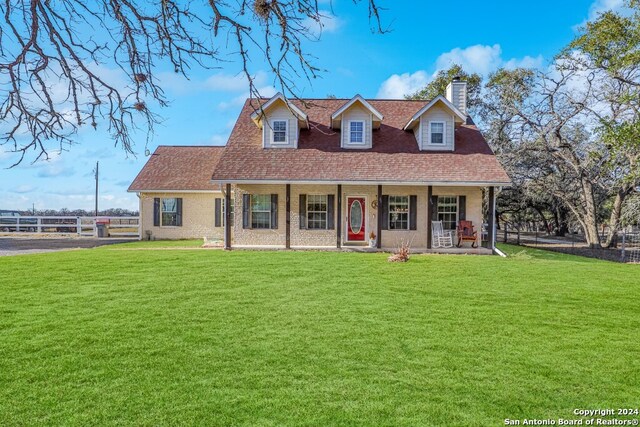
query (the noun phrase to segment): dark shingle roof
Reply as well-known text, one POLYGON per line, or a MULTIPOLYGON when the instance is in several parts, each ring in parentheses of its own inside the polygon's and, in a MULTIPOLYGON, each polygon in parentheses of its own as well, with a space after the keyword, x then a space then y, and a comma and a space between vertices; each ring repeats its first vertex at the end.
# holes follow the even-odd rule
POLYGON ((324 99, 320 100, 306 100, 312 107, 306 107, 299 101, 293 102, 308 114, 310 130, 301 129, 297 149, 263 149, 260 130, 249 116, 255 111, 248 99, 245 104, 232 132, 221 160, 212 172, 212 179, 218 181, 254 181, 258 180, 281 181, 365 181, 433 183, 478 183, 502 185, 507 184, 510 180, 477 127, 470 122, 457 127, 455 138, 455 151, 420 151, 413 133, 402 129, 411 117, 425 105, 428 101, 392 100, 368 100, 384 117, 381 128, 373 131, 373 148, 364 150, 340 149, 340 132, 329 128, 331 114, 344 104, 345 100, 324 99))
POLYGON ((143 168, 129 187, 128 191, 177 190, 195 191, 200 190, 218 190, 219 186, 211 183, 211 175, 220 159, 225 147, 219 146, 159 146, 151 156, 143 168))

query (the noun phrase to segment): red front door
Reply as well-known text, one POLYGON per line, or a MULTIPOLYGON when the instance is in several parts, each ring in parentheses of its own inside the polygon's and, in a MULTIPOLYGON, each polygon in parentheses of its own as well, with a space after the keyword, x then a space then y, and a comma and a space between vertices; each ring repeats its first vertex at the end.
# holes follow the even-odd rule
POLYGON ((365 199, 362 197, 347 197, 347 241, 365 241, 365 199))

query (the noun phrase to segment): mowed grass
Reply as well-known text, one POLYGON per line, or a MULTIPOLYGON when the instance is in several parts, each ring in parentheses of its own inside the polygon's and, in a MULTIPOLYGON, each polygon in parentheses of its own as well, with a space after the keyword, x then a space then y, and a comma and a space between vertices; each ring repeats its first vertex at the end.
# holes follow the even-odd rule
POLYGON ((163 247, 161 242, 144 242, 86 250, 0 258, 0 425, 238 425, 257 426, 316 425, 424 425, 481 426, 504 425, 504 419, 571 418, 574 409, 640 407, 640 266, 616 264, 540 251, 502 246, 512 257, 416 255, 406 264, 388 264, 385 254, 314 252, 267 252, 203 250, 134 250, 163 247))

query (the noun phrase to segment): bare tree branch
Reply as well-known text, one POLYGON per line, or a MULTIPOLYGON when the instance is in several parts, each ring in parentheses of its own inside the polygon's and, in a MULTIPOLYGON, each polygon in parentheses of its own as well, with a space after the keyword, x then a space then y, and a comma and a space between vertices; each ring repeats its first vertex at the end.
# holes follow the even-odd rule
MULTIPOLYGON (((19 155, 15 164, 23 161, 29 151, 32 159, 47 158, 50 149, 67 149, 74 141, 74 134, 83 126, 106 127, 116 145, 120 145, 127 153, 133 153, 136 129, 146 132, 147 142, 160 118, 155 110, 168 104, 158 73, 167 67, 186 77, 194 66, 213 69, 224 63, 234 63, 237 71, 246 77, 251 98, 260 96, 253 77, 252 59, 259 58, 267 63, 276 83, 286 97, 298 97, 300 80, 313 81, 322 71, 307 50, 306 42, 319 38, 310 27, 310 22, 321 26, 325 17, 316 0, 240 0, 233 2, 222 0, 191 1, 171 0, 148 2, 137 0, 100 0, 87 2, 83 0, 2 0, 0 8, 0 144, 19 155), (109 81, 104 72, 104 66, 118 68, 126 77, 125 84, 109 81)), ((368 14, 374 31, 384 33, 380 17, 381 9, 374 0, 367 0, 368 14)))

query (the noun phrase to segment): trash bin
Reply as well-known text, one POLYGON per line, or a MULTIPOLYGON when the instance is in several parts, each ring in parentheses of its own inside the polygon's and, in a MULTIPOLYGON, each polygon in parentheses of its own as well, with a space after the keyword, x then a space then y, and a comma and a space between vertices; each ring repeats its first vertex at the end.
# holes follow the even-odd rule
POLYGON ((108 224, 109 226, 109 219, 107 218, 102 218, 100 219, 96 219, 96 225, 97 237, 100 238, 104 238, 109 237, 108 224))
POLYGON ((96 224, 97 228, 97 237, 99 238, 103 238, 107 237, 107 224, 103 223, 98 223, 100 224, 96 224))

